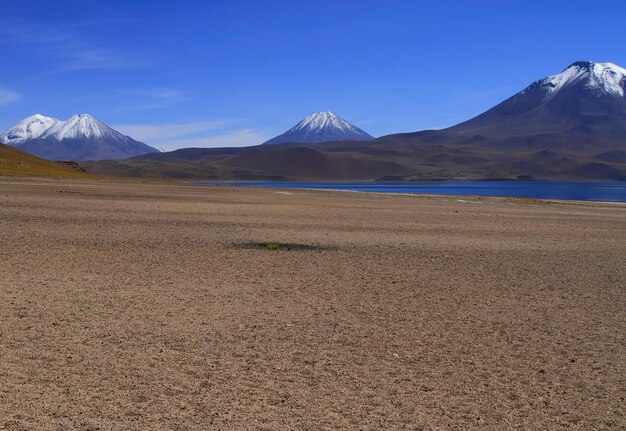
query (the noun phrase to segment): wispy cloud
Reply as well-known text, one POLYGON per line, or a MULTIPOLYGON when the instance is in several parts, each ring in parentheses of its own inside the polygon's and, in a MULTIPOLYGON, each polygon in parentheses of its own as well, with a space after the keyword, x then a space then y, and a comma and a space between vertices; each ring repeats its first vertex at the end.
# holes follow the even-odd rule
POLYGON ((14 102, 20 99, 21 95, 18 93, 14 91, 8 89, 2 88, 0 88, 0 106, 3 106, 14 102))
POLYGON ((187 123, 153 124, 120 124, 111 126, 115 129, 136 139, 151 142, 161 142, 173 139, 179 139, 185 137, 195 136, 196 134, 210 132, 222 128, 230 123, 226 120, 210 120, 208 121, 202 121, 187 123))
POLYGON ((3 38, 0 38, 0 46, 6 46, 18 44, 47 44, 63 42, 69 40, 69 35, 56 29, 49 29, 23 21, 18 20, 14 20, 10 22, 6 20, 0 20, 0 34, 3 38))
POLYGON ((156 109, 160 109, 189 99, 187 96, 182 90, 164 87, 157 87, 155 88, 135 91, 125 94, 137 103, 117 108, 119 110, 133 110, 156 109))
POLYGON ((118 124, 111 127, 133 138, 164 150, 170 150, 188 147, 231 147, 256 145, 266 141, 270 136, 265 132, 249 128, 225 130, 227 126, 232 124, 232 120, 211 120, 188 123, 168 124, 118 124))
POLYGON ((140 94, 158 99, 166 100, 175 102, 187 99, 186 98, 181 90, 171 88, 161 87, 139 91, 138 94, 140 94))
POLYGON ((41 46, 40 55, 51 58, 56 65, 51 68, 50 73, 59 73, 78 70, 121 68, 139 64, 136 58, 132 63, 118 53, 105 48, 92 46, 71 32, 60 28, 49 28, 43 25, 22 21, 8 22, 0 20, 0 46, 25 45, 32 45, 41 46))
POLYGON ((265 132, 252 129, 240 129, 221 134, 190 139, 185 139, 170 141, 166 147, 161 147, 164 149, 171 149, 193 147, 215 148, 216 147, 240 147, 258 145, 266 141, 272 137, 265 132))
POLYGON ((59 73, 78 70, 101 69, 109 69, 126 67, 126 61, 106 50, 75 48, 66 51, 63 47, 64 52, 60 53, 59 57, 64 59, 57 69, 52 72, 59 73))

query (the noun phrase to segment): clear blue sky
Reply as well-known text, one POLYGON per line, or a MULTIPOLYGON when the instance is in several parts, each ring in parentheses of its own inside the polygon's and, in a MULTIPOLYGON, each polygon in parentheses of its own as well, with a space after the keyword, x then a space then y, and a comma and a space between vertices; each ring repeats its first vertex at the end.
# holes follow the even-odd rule
POLYGON ((146 143, 166 148, 189 146, 254 145, 287 129, 312 111, 332 110, 374 135, 443 127, 471 118, 518 91, 536 79, 558 72, 576 60, 609 61, 626 66, 626 1, 478 1, 340 1, 242 1, 158 1, 72 0, 23 2, 0 0, 0 130, 35 112, 63 119, 77 113, 88 113, 146 143))

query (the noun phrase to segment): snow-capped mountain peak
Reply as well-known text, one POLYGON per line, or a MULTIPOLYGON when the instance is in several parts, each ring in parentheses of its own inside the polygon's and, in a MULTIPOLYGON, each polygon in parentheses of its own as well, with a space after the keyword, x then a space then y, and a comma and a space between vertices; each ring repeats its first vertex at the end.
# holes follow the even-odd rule
POLYGON ((286 132, 266 142, 266 144, 273 144, 285 142, 303 142, 307 143, 350 140, 370 140, 374 138, 359 128, 353 125, 339 116, 332 112, 325 111, 312 113, 286 132))
POLYGON ((546 90, 546 99, 550 99, 562 89, 575 84, 580 84, 586 90, 600 94, 606 94, 620 97, 624 97, 626 86, 626 69, 612 63, 597 63, 590 61, 580 61, 572 64, 562 72, 538 81, 534 84, 546 90))
POLYGON ((334 128, 342 130, 351 130, 355 128, 351 124, 332 112, 326 111, 324 112, 318 112, 312 113, 295 126, 292 130, 298 130, 309 129, 313 130, 318 129, 334 128))
POLYGON ((59 140, 68 139, 89 138, 101 138, 109 135, 120 134, 88 114, 79 114, 73 116, 65 122, 60 122, 48 130, 42 137, 45 138, 52 136, 59 140))
POLYGON ((51 128, 60 122, 60 120, 39 114, 35 114, 24 119, 19 122, 14 126, 0 134, 0 143, 12 145, 18 145, 28 140, 37 138, 43 135, 51 128))
POLYGON ((536 81, 523 90, 494 107, 472 119, 453 127, 454 130, 470 130, 478 135, 485 135, 490 132, 496 135, 506 135, 513 132, 539 136, 537 143, 549 140, 548 136, 560 128, 572 131, 571 141, 583 133, 575 127, 588 130, 591 135, 590 142, 594 139, 594 134, 604 134, 619 142, 626 126, 626 69, 615 64, 606 62, 579 61, 570 65, 561 72, 536 81))
POLYGON ((66 121, 61 121, 37 114, 23 120, 0 135, 0 142, 12 145, 34 155, 52 160, 88 160, 119 159, 158 151, 141 142, 135 140, 111 128, 88 114, 74 115, 66 121))

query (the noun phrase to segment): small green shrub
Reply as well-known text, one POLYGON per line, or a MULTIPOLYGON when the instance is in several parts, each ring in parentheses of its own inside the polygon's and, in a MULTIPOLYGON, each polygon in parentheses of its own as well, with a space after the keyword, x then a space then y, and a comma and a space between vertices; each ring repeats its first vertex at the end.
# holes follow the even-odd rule
POLYGON ((266 244, 266 248, 269 250, 278 250, 280 247, 281 246, 277 243, 271 242, 267 243, 266 244))
POLYGON ((74 305, 78 305, 80 307, 86 306, 90 303, 87 300, 79 298, 75 299, 73 299, 69 302, 74 305))

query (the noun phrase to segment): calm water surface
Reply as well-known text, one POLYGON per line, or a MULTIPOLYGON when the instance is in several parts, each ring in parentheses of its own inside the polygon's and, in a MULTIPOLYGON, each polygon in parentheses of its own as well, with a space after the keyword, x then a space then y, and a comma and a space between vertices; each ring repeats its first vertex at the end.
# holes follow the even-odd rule
POLYGON ((342 190, 369 192, 450 195, 465 195, 554 199, 615 202, 626 202, 626 182, 567 182, 545 181, 453 181, 406 183, 348 182, 235 182, 197 182, 193 184, 280 188, 342 190))

